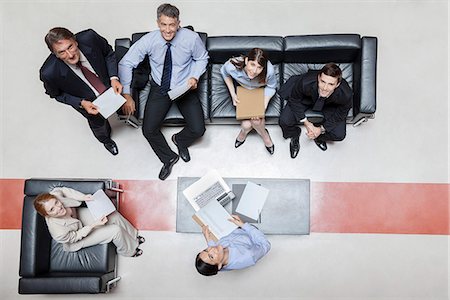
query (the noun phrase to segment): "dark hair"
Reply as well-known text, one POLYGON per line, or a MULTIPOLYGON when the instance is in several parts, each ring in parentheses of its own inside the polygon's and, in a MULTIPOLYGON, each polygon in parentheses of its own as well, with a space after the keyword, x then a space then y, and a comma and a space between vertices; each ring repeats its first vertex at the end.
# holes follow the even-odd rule
POLYGON ((217 265, 213 265, 205 262, 200 258, 200 253, 198 253, 196 257, 195 264, 197 271, 201 274, 205 276, 212 276, 217 274, 219 270, 217 265))
POLYGON ((237 69, 242 70, 245 66, 245 58, 246 58, 250 61, 255 61, 260 65, 264 68, 263 69, 261 73, 257 76, 259 83, 265 83, 266 81, 267 70, 268 56, 262 49, 258 48, 252 48, 246 56, 242 56, 234 58, 233 57, 230 61, 237 69))
POLYGON ((61 40, 68 39, 74 39, 75 41, 75 37, 73 33, 69 30, 65 28, 61 27, 56 27, 49 30, 45 37, 45 42, 47 45, 50 51, 53 52, 53 45, 61 40))
POLYGON ((338 65, 337 65, 334 63, 327 63, 320 71, 319 75, 324 74, 338 79, 338 83, 340 83, 342 79, 342 72, 338 65))
POLYGON ((157 9, 157 19, 158 19, 162 16, 160 15, 164 15, 171 18, 177 18, 175 19, 179 20, 179 12, 178 8, 170 4, 166 3, 165 4, 161 4, 157 9))
POLYGON ((48 201, 56 198, 55 196, 48 193, 44 193, 39 195, 35 198, 33 203, 36 210, 40 215, 44 217, 48 215, 44 207, 44 204, 48 201))

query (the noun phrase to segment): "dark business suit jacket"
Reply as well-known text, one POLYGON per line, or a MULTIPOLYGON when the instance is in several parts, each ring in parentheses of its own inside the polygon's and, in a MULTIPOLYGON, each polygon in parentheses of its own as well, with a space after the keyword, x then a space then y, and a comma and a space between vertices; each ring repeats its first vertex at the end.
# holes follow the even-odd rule
MULTIPOLYGON (((40 70, 40 78, 44 85, 46 94, 60 102, 70 105, 76 108, 80 107, 81 99, 94 100, 96 97, 94 93, 85 82, 81 79, 61 60, 57 58, 54 54, 50 54, 44 63, 40 70)), ((92 29, 88 29, 75 35, 80 50, 85 56, 99 77, 106 87, 110 87, 110 77, 117 76, 117 65, 113 49, 104 38, 99 35, 92 29)))
MULTIPOLYGON (((289 106, 294 114, 297 121, 299 121, 305 118, 305 111, 312 108, 319 97, 318 86, 318 77, 319 71, 314 70, 300 76, 296 82, 288 99, 289 106)), ((333 130, 339 122, 345 122, 349 111, 352 106, 352 91, 345 79, 342 79, 340 84, 326 100, 322 111, 325 119, 322 125, 329 132, 333 130)))

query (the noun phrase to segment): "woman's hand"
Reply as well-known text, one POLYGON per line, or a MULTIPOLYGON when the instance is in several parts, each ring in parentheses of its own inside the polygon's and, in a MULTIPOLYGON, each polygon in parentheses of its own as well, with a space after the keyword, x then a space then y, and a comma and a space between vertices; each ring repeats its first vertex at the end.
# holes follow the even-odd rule
POLYGON ((82 200, 86 201, 90 201, 94 199, 93 198, 91 194, 88 194, 84 195, 84 196, 82 200))
POLYGON ((207 242, 210 240, 211 240, 211 233, 208 226, 207 225, 203 225, 205 226, 202 226, 202 232, 207 242))
POLYGON ((236 225, 236 226, 241 227, 244 225, 244 224, 240 218, 239 216, 235 215, 231 215, 232 217, 233 218, 229 219, 228 220, 236 225))
POLYGON ((108 220, 106 216, 101 217, 99 220, 96 221, 92 224, 90 225, 94 228, 97 227, 102 226, 107 223, 108 220))
POLYGON ((238 102, 239 104, 240 102, 236 94, 235 93, 231 95, 233 104, 235 106, 237 106, 238 102))

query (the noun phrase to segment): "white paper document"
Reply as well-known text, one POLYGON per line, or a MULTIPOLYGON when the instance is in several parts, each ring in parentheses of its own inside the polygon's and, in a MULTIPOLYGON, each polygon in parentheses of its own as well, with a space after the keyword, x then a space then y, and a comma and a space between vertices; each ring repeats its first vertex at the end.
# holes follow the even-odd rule
POLYGON ((235 224, 228 220, 232 218, 231 216, 225 209, 218 201, 210 201, 207 205, 202 208, 195 214, 201 221, 204 225, 208 225, 208 227, 212 234, 218 239, 228 235, 238 227, 235 224))
POLYGON ((113 204, 110 199, 105 193, 103 190, 98 190, 97 192, 92 195, 92 200, 86 201, 85 202, 89 210, 93 216, 95 220, 99 220, 102 216, 106 216, 110 214, 115 211, 116 211, 116 207, 113 204))
POLYGON ((237 207, 236 206, 236 211, 240 214, 244 215, 252 219, 257 220, 259 219, 259 216, 262 210, 269 193, 268 189, 256 184, 252 182, 248 182, 241 197, 237 207))
POLYGON ((102 116, 106 119, 112 115, 115 112, 126 102, 125 98, 121 95, 119 94, 115 94, 115 93, 112 87, 110 87, 110 88, 96 98, 97 99, 93 101, 93 104, 97 106, 99 111, 102 116))
POLYGON ((185 85, 181 85, 174 88, 167 92, 169 97, 172 101, 175 100, 186 93, 191 87, 190 85, 186 83, 185 85))

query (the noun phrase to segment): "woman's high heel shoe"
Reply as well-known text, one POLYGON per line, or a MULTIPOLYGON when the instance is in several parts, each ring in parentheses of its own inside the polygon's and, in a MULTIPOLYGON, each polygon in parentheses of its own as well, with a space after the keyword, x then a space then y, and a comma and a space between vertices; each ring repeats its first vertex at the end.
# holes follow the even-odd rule
POLYGON ((243 143, 244 145, 244 143, 246 139, 242 140, 244 141, 239 141, 236 137, 235 144, 235 148, 237 148, 241 146, 243 143))
MULTIPOLYGON (((265 146, 267 151, 272 155, 274 154, 274 146, 273 141, 272 142, 272 146, 269 147, 265 146)), ((268 134, 270 139, 273 140, 271 139, 271 138, 269 133, 267 129, 265 129, 267 133, 268 134)))

